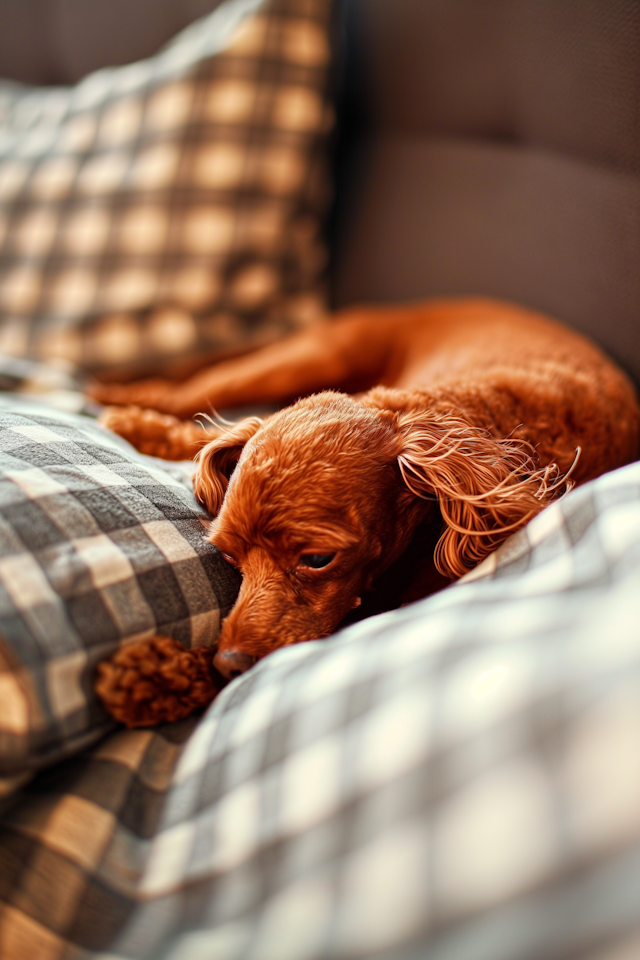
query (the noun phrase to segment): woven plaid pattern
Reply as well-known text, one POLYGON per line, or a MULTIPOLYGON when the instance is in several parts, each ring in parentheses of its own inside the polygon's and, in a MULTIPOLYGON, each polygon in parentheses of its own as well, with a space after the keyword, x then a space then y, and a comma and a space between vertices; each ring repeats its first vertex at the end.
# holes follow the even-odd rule
POLYGON ((197 721, 191 719, 154 730, 119 731, 108 736, 101 744, 76 759, 67 760, 39 774, 3 818, 0 828, 0 954, 4 960, 52 960, 63 957, 78 960, 103 946, 130 917, 135 907, 135 892, 162 809, 162 803, 183 744, 197 721), (85 944, 85 950, 77 951, 75 943, 85 944))
POLYGON ((40 359, 64 359, 88 369, 153 370, 178 359, 269 340, 316 318, 323 310, 324 249, 319 232, 327 197, 324 145, 332 120, 325 93, 330 50, 328 28, 331 0, 228 0, 207 17, 190 26, 153 59, 92 74, 74 88, 35 88, 0 82, 0 352, 40 359))
POLYGON ((178 469, 162 470, 159 461, 143 457, 89 419, 69 416, 17 399, 0 397, 0 729, 0 795, 15 785, 15 778, 82 747, 113 727, 93 693, 93 676, 97 662, 111 654, 120 643, 159 633, 174 636, 187 646, 213 644, 219 628, 220 611, 233 603, 239 578, 204 538, 205 515, 191 493, 188 477, 180 477, 178 469))
POLYGON ((117 960, 371 960, 634 960, 640 953, 640 591, 640 463, 579 489, 546 511, 504 546, 480 577, 409 607, 357 624, 328 641, 279 650, 226 688, 180 749, 173 730, 120 733, 83 758, 63 765, 60 785, 48 771, 25 789, 21 806, 8 814, 0 847, 3 913, 0 935, 1 956, 117 960), (119 784, 104 800, 99 785, 108 781, 119 784))
POLYGON ((0 354, 0 393, 14 393, 41 400, 46 406, 72 413, 96 416, 101 409, 99 405, 88 398, 82 389, 81 379, 70 370, 66 364, 58 365, 0 354))

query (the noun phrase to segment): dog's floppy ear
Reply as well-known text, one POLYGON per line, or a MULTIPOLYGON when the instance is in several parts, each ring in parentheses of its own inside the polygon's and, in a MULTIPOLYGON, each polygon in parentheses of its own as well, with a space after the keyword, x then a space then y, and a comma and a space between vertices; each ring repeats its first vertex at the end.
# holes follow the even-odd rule
POLYGON ((533 446, 524 441, 494 438, 487 432, 453 416, 433 416, 419 410, 398 414, 397 430, 400 445, 397 460, 405 484, 415 496, 430 499, 436 497, 446 526, 435 550, 434 559, 437 569, 447 577, 458 577, 467 572, 500 544, 508 535, 521 527, 554 499, 560 488, 570 488, 573 484, 560 476, 555 463, 541 469, 533 446))
POLYGON ((246 443, 263 425, 263 419, 256 417, 250 417, 233 424, 213 424, 221 431, 220 435, 205 445, 196 456, 197 465, 193 480, 194 491, 197 498, 213 516, 217 514, 222 504, 230 477, 246 443))

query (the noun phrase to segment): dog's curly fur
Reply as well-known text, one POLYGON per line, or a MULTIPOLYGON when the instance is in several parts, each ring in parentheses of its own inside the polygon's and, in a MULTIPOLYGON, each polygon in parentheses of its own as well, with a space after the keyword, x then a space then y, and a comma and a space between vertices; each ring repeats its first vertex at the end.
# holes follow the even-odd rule
POLYGON ((98 676, 95 686, 96 691, 115 719, 131 727, 155 725, 162 721, 176 721, 207 705, 224 686, 225 679, 214 669, 210 653, 204 648, 185 649, 179 642, 171 638, 158 636, 122 648, 109 660, 98 665, 98 676))
POLYGON ((366 593, 402 557, 419 529, 436 530, 435 549, 421 559, 414 583, 398 600, 414 598, 465 573, 569 486, 587 480, 637 457, 640 416, 634 390, 625 376, 591 342, 551 320, 512 305, 486 300, 436 301, 399 309, 356 309, 255 354, 217 365, 174 387, 158 381, 94 387, 96 399, 156 407, 164 414, 128 406, 108 412, 105 422, 143 450, 178 459, 198 452, 194 485, 197 496, 215 517, 208 537, 241 572, 244 579, 235 606, 223 624, 213 664, 224 676, 231 677, 277 647, 332 633, 366 593), (232 424, 210 422, 206 429, 172 417, 259 401, 284 401, 304 397, 265 420, 255 417, 232 424), (370 390, 354 396, 329 390, 308 396, 315 389, 345 387, 370 390))

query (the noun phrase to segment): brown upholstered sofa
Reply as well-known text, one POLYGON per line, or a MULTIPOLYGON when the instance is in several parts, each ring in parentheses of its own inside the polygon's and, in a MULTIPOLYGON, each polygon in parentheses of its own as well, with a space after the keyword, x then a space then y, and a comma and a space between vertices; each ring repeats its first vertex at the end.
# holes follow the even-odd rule
MULTIPOLYGON (((436 295, 487 294, 520 301, 565 320, 597 339, 636 376, 640 377, 638 346, 640 213, 638 114, 640 43, 637 5, 631 0, 540 0, 534 4, 523 0, 365 0, 345 0, 338 14, 340 126, 331 280, 334 303, 339 306, 356 301, 398 300, 436 295)), ((75 83, 92 70, 149 56, 180 29, 215 6, 212 0, 91 0, 5 0, 0 10, 0 75, 37 84, 75 83)))

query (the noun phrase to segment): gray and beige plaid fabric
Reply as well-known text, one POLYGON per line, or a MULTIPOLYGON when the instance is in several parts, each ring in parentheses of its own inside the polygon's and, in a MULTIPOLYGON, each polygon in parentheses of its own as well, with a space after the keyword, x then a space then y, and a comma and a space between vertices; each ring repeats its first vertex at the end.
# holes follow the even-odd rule
POLYGON ((0 393, 17 394, 44 402, 48 408, 59 409, 69 413, 85 414, 95 417, 102 408, 83 393, 81 375, 64 364, 57 365, 4 354, 0 354, 0 393))
POLYGON ((40 359, 63 359, 87 369, 152 370, 173 361, 269 340, 317 318, 324 308, 322 276, 326 259, 320 224, 327 201, 325 146, 332 110, 326 98, 331 0, 230 0, 187 29, 155 57, 131 65, 97 71, 74 88, 36 88, 0 82, 0 352, 40 359))
POLYGON ((174 636, 187 646, 213 644, 219 628, 220 609, 227 610, 236 596, 239 577, 204 537, 205 514, 193 497, 188 476, 180 477, 179 469, 143 456, 91 420, 55 412, 28 401, 0 398, 0 765, 0 797, 28 773, 89 744, 113 726, 93 694, 93 676, 97 662, 111 654, 120 643, 159 633, 174 636))
POLYGON ((330 640, 279 650, 226 688, 196 726, 116 733, 98 747, 35 778, 6 817, 0 845, 1 956, 114 960, 478 960, 637 960, 640 943, 640 463, 577 490, 544 512, 471 579, 417 604, 359 623, 330 640))

